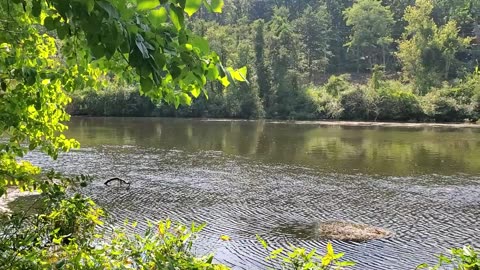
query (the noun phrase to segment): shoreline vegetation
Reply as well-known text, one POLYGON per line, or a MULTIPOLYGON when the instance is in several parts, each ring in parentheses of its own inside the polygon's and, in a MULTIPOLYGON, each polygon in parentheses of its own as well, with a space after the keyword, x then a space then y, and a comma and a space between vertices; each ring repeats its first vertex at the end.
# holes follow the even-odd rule
POLYGON ((139 93, 137 85, 121 86, 111 85, 99 90, 86 89, 72 94, 72 102, 67 108, 68 113, 74 116, 152 117, 202 118, 215 119, 256 119, 302 121, 319 121, 323 122, 340 121, 383 123, 425 123, 436 125, 449 123, 465 125, 480 122, 480 70, 463 80, 451 84, 445 83, 442 87, 433 89, 427 95, 415 94, 413 85, 394 80, 383 79, 384 73, 372 74, 368 83, 359 84, 349 81, 350 75, 333 76, 323 85, 308 85, 295 90, 293 86, 288 98, 283 99, 275 109, 259 103, 252 103, 247 90, 233 87, 217 91, 208 91, 208 96, 200 96, 189 105, 174 106, 162 103, 156 103, 139 93), (276 110, 281 107, 281 111, 276 110))

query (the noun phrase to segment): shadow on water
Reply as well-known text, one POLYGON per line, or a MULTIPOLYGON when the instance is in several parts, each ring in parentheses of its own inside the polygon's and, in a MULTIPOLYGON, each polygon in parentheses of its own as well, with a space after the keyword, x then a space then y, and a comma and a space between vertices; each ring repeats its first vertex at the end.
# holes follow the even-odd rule
POLYGON ((13 213, 21 214, 24 215, 28 216, 34 214, 39 213, 43 206, 42 203, 42 198, 40 194, 34 194, 30 195, 25 195, 18 197, 11 201, 7 204, 8 209, 13 213))
POLYGON ((207 222, 208 226, 197 241, 196 252, 216 252, 218 260, 240 269, 261 269, 266 267, 265 253, 255 239, 257 233, 276 247, 288 247, 289 243, 322 250, 327 241, 315 236, 315 224, 331 220, 346 220, 386 228, 396 233, 394 238, 358 243, 333 241, 338 252, 346 252, 347 258, 358 262, 356 269, 414 269, 420 262, 433 262, 435 254, 449 247, 480 243, 478 218, 480 214, 480 133, 476 130, 464 129, 450 130, 426 128, 421 129, 321 127, 314 125, 276 124, 264 122, 212 122, 196 120, 161 119, 74 119, 69 134, 79 140, 84 148, 65 155, 53 164, 43 156, 33 155, 29 157, 34 163, 55 168, 68 173, 89 173, 99 179, 84 191, 110 211, 119 224, 125 219, 136 220, 155 220, 168 217, 184 222, 207 222), (130 190, 104 187, 103 180, 118 176, 131 182, 130 190), (219 235, 230 235, 232 242, 219 241, 219 235))

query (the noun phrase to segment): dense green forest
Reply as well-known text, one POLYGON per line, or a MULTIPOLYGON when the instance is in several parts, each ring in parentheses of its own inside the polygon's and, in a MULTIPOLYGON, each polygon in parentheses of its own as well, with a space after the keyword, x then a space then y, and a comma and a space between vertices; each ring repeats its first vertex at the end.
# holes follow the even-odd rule
POLYGON ((195 100, 191 106, 181 106, 178 110, 172 105, 158 104, 140 96, 132 84, 112 84, 101 91, 86 90, 76 94, 69 111, 76 115, 215 117, 239 118, 326 119, 402 121, 477 121, 480 116, 480 75, 477 68, 480 57, 480 0, 383 0, 337 0, 234 0, 225 2, 224 12, 220 14, 209 13, 203 8, 186 23, 193 31, 209 40, 211 49, 218 53, 224 66, 248 67, 248 84, 233 84, 226 88, 219 82, 208 83, 206 94, 195 100))

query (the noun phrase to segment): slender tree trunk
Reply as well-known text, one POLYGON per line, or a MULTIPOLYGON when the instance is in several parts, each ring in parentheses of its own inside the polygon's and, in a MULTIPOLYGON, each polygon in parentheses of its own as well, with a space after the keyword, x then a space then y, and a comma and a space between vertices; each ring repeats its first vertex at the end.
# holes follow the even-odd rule
POLYGON ((385 69, 386 70, 387 70, 386 61, 386 51, 384 46, 382 46, 382 51, 383 65, 385 69))
POLYGON ((449 59, 448 57, 446 60, 445 73, 445 80, 448 80, 449 75, 449 71, 451 63, 450 57, 449 59))

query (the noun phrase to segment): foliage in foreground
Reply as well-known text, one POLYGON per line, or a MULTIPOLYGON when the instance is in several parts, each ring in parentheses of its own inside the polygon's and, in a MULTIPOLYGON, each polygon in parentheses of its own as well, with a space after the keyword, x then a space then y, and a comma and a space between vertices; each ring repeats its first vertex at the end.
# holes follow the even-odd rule
MULTIPOLYGON (((140 229, 137 222, 125 222, 123 229, 112 229, 104 224, 105 214, 93 201, 77 193, 72 196, 67 195, 65 188, 71 188, 74 183, 86 178, 69 179, 53 173, 52 177, 60 178, 62 184, 52 183, 51 188, 43 194, 43 208, 40 213, 32 215, 17 213, 0 219, 0 227, 2 231, 0 238, 0 269, 16 270, 23 269, 146 269, 197 269, 212 270, 231 269, 228 267, 214 262, 213 254, 199 257, 192 253, 193 242, 200 231, 204 228, 205 224, 198 226, 193 223, 190 227, 167 220, 156 223, 149 222, 145 229, 140 229)), ((315 250, 308 252, 304 249, 291 246, 292 250, 283 256, 283 249, 273 250, 267 259, 281 265, 282 269, 300 270, 309 269, 316 270, 337 269, 354 264, 347 262, 338 262, 343 254, 334 254, 332 245, 328 243, 326 256, 319 256, 315 250)), ((265 241, 258 238, 267 250, 268 246, 265 241)), ((228 241, 228 237, 222 235, 221 240, 228 241)))
POLYGON ((422 264, 417 267, 417 269, 424 269, 435 270, 444 269, 445 267, 452 268, 455 270, 480 270, 480 251, 475 249, 470 246, 466 246, 462 248, 454 248, 450 250, 448 255, 444 255, 442 254, 438 256, 438 263, 434 266, 431 267, 427 264, 422 264))
MULTIPOLYGON (((154 224, 150 223, 144 233, 140 234, 119 230, 107 230, 103 225, 104 212, 95 205, 93 201, 78 194, 71 197, 60 191, 55 193, 46 193, 46 208, 42 213, 31 216, 16 214, 1 220, 2 235, 0 237, 0 269, 16 270, 21 269, 131 269, 227 269, 227 267, 213 263, 213 255, 202 257, 196 257, 191 252, 192 245, 195 235, 204 227, 193 224, 189 228, 181 224, 174 224, 169 220, 154 224)), ((127 229, 135 229, 137 224, 125 224, 127 229)))
POLYGON ((271 249, 266 241, 257 234, 257 239, 265 250, 269 251, 270 255, 265 259, 268 261, 272 261, 278 265, 279 269, 287 270, 318 270, 341 269, 355 265, 355 263, 348 261, 339 261, 344 255, 344 253, 335 253, 332 244, 328 243, 326 247, 326 254, 322 256, 318 254, 316 249, 308 251, 304 248, 296 247, 290 244, 290 250, 284 250, 283 248, 271 249))

